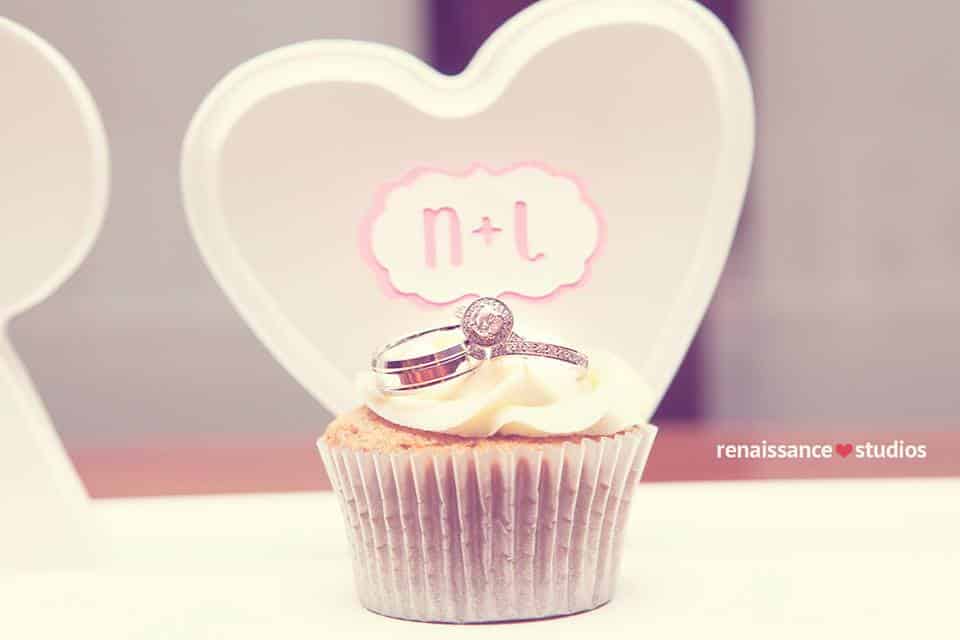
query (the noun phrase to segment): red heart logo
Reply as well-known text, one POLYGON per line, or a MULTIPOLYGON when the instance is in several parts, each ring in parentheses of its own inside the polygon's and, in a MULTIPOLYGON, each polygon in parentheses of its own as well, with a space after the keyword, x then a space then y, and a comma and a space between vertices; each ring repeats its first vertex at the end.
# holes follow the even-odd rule
POLYGON ((853 445, 849 443, 844 444, 835 444, 835 450, 837 454, 844 458, 850 455, 853 449, 853 445))

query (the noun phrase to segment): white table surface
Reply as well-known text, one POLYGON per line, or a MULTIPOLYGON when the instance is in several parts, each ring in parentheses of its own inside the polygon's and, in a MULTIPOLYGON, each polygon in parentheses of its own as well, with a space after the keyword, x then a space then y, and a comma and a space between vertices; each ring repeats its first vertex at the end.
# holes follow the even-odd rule
POLYGON ((592 612, 566 618, 511 624, 462 626, 415 623, 388 619, 363 610, 354 596, 351 570, 338 507, 332 495, 312 493, 95 501, 108 541, 100 569, 0 576, 0 639, 143 638, 317 639, 361 635, 396 638, 473 637, 495 633, 498 639, 601 635, 609 637, 864 638, 887 637, 960 638, 960 479, 933 480, 811 481, 734 483, 641 484, 632 514, 619 591, 613 603, 592 612))

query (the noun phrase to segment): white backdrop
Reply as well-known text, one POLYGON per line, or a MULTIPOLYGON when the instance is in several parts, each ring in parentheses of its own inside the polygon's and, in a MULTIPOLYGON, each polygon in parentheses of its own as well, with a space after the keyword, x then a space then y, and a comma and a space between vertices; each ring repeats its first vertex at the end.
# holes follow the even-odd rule
POLYGON ((67 446, 133 442, 177 432, 293 431, 315 436, 327 422, 327 414, 260 346, 213 282, 188 233, 180 199, 178 168, 180 147, 189 119, 213 84, 239 62, 279 46, 320 37, 349 37, 385 42, 424 56, 425 11, 421 0, 287 0, 275 2, 240 3, 223 0, 153 3, 94 0, 80 3, 3 0, 0 12, 45 37, 72 61, 98 102, 110 139, 113 168, 111 202, 104 230, 92 254, 76 275, 48 301, 13 321, 12 336, 38 387, 67 446))

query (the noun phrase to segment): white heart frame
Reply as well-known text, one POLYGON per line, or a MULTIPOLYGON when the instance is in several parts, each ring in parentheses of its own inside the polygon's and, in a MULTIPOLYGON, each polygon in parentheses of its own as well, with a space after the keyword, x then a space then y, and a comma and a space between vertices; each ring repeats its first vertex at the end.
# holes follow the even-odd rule
MULTIPOLYGON (((333 413, 357 404, 349 372, 365 365, 368 351, 394 333, 421 325, 436 311, 405 303, 388 306, 390 318, 367 323, 363 312, 349 319, 333 318, 334 329, 324 332, 323 298, 312 290, 315 277, 333 300, 348 302, 332 315, 350 315, 352 307, 367 309, 383 297, 351 281, 348 288, 339 280, 357 277, 361 283, 374 282, 357 257, 341 252, 354 238, 338 236, 311 255, 300 238, 321 238, 308 213, 326 206, 305 180, 285 183, 284 171, 308 175, 307 164, 325 165, 340 149, 325 153, 324 140, 339 142, 337 130, 354 124, 339 111, 341 101, 355 111, 365 127, 391 117, 381 109, 365 112, 350 92, 369 90, 363 99, 383 100, 425 126, 470 123, 498 107, 531 64, 570 40, 590 55, 586 34, 603 33, 603 40, 633 47, 616 58, 617 65, 639 59, 655 82, 647 94, 636 87, 616 105, 651 117, 637 119, 638 140, 652 140, 650 148, 637 144, 635 168, 628 150, 608 143, 604 149, 625 153, 593 176, 594 182, 620 181, 600 197, 621 207, 633 197, 623 186, 636 169, 670 186, 642 203, 649 217, 638 230, 626 226, 618 236, 644 234, 658 240, 637 251, 636 288, 641 292, 632 308, 602 310, 596 326, 602 335, 620 337, 613 347, 634 360, 658 401, 664 394, 701 321, 727 257, 742 206, 753 155, 754 115, 751 86, 741 54, 726 29, 711 13, 692 0, 594 1, 548 0, 537 4, 510 20, 485 43, 467 69, 458 76, 444 76, 402 51, 369 43, 337 41, 302 43, 267 53, 239 66, 216 85, 194 116, 183 145, 181 176, 184 202, 192 233, 213 275, 257 336, 302 385, 333 413), (673 205, 666 197, 683 193, 688 183, 698 198, 673 205), (670 105, 689 110, 686 120, 669 121, 670 105), (311 137, 316 155, 295 146, 299 137, 311 137), (288 120, 300 118, 289 134, 269 105, 288 120), (289 162, 276 160, 282 144, 293 145, 289 162), (274 137, 260 113, 272 115, 278 134, 274 137), (665 280, 656 273, 658 263, 675 276, 665 280), (680 141, 674 161, 669 135, 680 141), (663 139, 655 137, 662 128, 657 116, 668 123, 663 139), (277 214, 263 204, 284 202, 277 214), (312 265, 312 271, 294 271, 300 263, 312 265), (324 268, 340 275, 324 281, 324 268)), ((547 314, 519 300, 520 313, 566 330, 576 343, 598 341, 583 324, 555 320, 583 315, 586 298, 563 293, 547 314)), ((337 192, 329 207, 363 218, 372 192, 348 196, 337 192)), ((400 163, 384 160, 368 146, 362 149, 384 183, 402 174, 400 163)), ((627 284, 594 285, 600 304, 621 304, 627 284)), ((366 167, 355 163, 333 176, 317 189, 331 191, 366 167)), ((621 244, 618 259, 608 259, 607 281, 635 263, 622 261, 629 247, 621 244)), ((400 123, 394 140, 380 141, 385 155, 403 142, 406 131, 400 123)), ((624 109, 607 112, 606 105, 594 107, 597 120, 623 118, 624 109)), ((505 155, 491 149, 479 161, 504 164, 505 155)), ((532 122, 503 122, 521 137, 532 122)), ((626 120, 609 136, 633 133, 633 123, 626 120)), ((467 158, 452 151, 445 162, 463 165, 467 158)), ((623 225, 635 224, 642 217, 626 211, 623 225)), ((330 216, 329 224, 346 225, 341 216, 330 216)), ((655 192, 659 183, 650 178, 646 190, 655 192)), ((566 155, 566 163, 576 163, 575 149, 566 155)), ((423 164, 411 156, 405 169, 423 164)), ((470 142, 482 146, 479 133, 470 142)))
POLYGON ((96 561, 100 532, 85 489, 62 445, 47 412, 7 334, 10 319, 48 297, 81 265, 98 236, 106 214, 110 177, 109 148, 103 124, 93 97, 73 66, 57 49, 27 28, 0 16, 0 63, 4 66, 4 96, 0 101, 0 173, 5 177, 0 189, 0 256, 4 257, 0 279, 0 470, 0 502, 4 510, 0 536, 0 575, 9 569, 46 570, 53 568, 90 566, 96 561))

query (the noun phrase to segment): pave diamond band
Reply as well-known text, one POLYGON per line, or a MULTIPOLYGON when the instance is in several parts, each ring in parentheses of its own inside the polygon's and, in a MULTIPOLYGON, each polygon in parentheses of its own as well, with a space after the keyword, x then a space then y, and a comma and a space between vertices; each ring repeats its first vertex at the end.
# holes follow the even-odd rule
POLYGON ((476 370, 484 361, 503 356, 525 356, 540 357, 566 362, 585 372, 589 366, 588 356, 574 349, 554 344, 524 339, 513 332, 514 314, 500 299, 487 297, 474 300, 463 313, 461 323, 428 330, 409 335, 385 346, 374 355, 371 365, 381 391, 391 393, 416 390, 458 378, 476 370), (434 349, 438 337, 447 345, 435 350, 427 349, 425 353, 418 353, 415 349, 419 343, 426 343, 434 349))
POLYGON ((589 361, 587 356, 573 349, 549 343, 530 341, 514 336, 514 340, 509 340, 493 349, 492 357, 497 357, 509 355, 523 355, 544 357, 562 361, 585 369, 589 367, 589 361))

